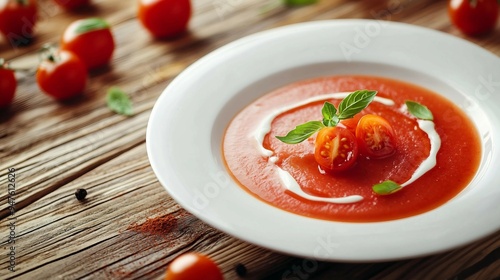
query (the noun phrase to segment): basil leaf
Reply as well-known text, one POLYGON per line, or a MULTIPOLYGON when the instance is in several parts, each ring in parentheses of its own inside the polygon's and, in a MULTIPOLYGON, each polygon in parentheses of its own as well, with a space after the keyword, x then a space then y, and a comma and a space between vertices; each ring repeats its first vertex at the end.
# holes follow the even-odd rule
POLYGON ((89 19, 84 19, 80 21, 78 26, 75 30, 75 33, 78 34, 86 33, 95 30, 105 29, 109 28, 109 24, 107 22, 100 18, 87 18, 89 19))
POLYGON ((284 4, 289 6, 306 5, 314 4, 318 2, 318 0, 284 0, 284 4))
POLYGON ((334 127, 338 125, 339 121, 339 120, 338 116, 334 115, 332 119, 323 119, 323 124, 328 127, 334 127))
POLYGON ((373 189, 374 192, 380 195, 388 195, 396 192, 402 189, 402 187, 398 184, 390 180, 388 180, 381 183, 374 185, 372 189, 373 189))
POLYGON ((322 128, 325 127, 320 121, 311 121, 297 126, 294 130, 292 130, 285 136, 276 136, 276 138, 283 142, 287 144, 297 144, 302 142, 308 138, 316 132, 322 128))
POLYGON ((360 112, 365 108, 372 102, 374 98, 378 91, 364 90, 360 90, 354 92, 350 94, 344 99, 343 99, 339 105, 339 114, 338 116, 340 120, 352 118, 355 115, 360 112))
POLYGON ((322 114, 324 119, 332 119, 333 115, 334 117, 337 111, 333 104, 332 104, 329 102, 325 102, 322 109, 322 114))
POLYGON ((336 114, 337 111, 333 104, 329 103, 330 102, 325 102, 323 107, 322 110, 323 120, 323 124, 328 127, 334 127, 338 124, 339 120, 336 114))
POLYGON ((122 89, 115 87, 111 87, 107 92, 107 97, 106 95, 107 103, 108 107, 113 111, 119 114, 125 115, 130 117, 133 113, 132 103, 127 94, 121 90, 122 89))
POLYGON ((411 114, 419 119, 432 121, 433 119, 433 115, 431 111, 425 106, 413 101, 405 101, 406 107, 407 105, 408 110, 411 114))

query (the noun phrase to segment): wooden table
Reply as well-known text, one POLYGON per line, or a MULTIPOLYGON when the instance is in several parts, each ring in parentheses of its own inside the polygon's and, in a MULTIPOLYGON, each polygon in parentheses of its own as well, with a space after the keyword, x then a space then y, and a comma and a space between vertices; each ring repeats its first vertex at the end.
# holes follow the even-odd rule
MULTIPOLYGON (((238 279, 235 268, 240 263, 247 269, 246 279, 493 279, 500 276, 500 233, 495 234, 485 239, 456 250, 423 258, 392 262, 355 264, 322 262, 314 269, 304 270, 304 260, 279 254, 241 241, 210 227, 182 209, 159 184, 149 164, 145 148, 146 125, 153 105, 164 88, 186 67, 204 55, 225 44, 249 34, 283 25, 314 20, 349 18, 381 19, 404 22, 427 27, 463 37, 450 23, 446 11, 446 1, 424 0, 321 0, 318 4, 299 8, 276 7, 269 9, 271 1, 259 0, 193 0, 194 11, 189 34, 176 40, 153 40, 140 25, 135 16, 136 5, 134 0, 94 0, 94 7, 78 13, 65 13, 47 0, 39 0, 42 19, 36 27, 36 39, 30 46, 12 49, 7 41, 0 41, 0 57, 10 60, 14 66, 33 67, 36 63, 36 51, 45 43, 58 41, 64 29, 71 22, 82 17, 101 16, 111 23, 117 44, 115 55, 109 68, 93 72, 83 98, 69 104, 59 104, 41 93, 32 74, 18 75, 19 85, 15 101, 8 112, 2 112, 0 126, 0 160, 1 240, 2 244, 0 278, 47 279, 161 279, 169 262, 183 252, 198 251, 209 255, 218 262, 227 279, 238 279), (135 109, 134 117, 126 117, 112 113, 106 106, 105 93, 110 86, 119 86, 131 96, 135 109), (136 229, 149 218, 167 216, 176 221, 170 231, 162 235, 149 234, 136 229), (14 216, 7 209, 7 183, 9 168, 15 168, 16 183, 14 216), (12 221, 15 223, 15 272, 8 271, 10 250, 8 238, 12 221), (76 201, 74 193, 77 188, 87 188, 88 196, 85 202, 76 201)), ((500 29, 497 25, 496 33, 480 38, 465 38, 500 56, 500 29)))

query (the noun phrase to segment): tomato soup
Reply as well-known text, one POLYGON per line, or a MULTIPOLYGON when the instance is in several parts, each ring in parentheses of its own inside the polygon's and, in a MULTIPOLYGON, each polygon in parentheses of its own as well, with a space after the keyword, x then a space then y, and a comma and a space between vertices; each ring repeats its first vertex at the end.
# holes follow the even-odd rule
POLYGON ((386 78, 367 76, 334 76, 302 81, 278 89, 260 98, 248 106, 234 118, 228 127, 223 142, 223 156, 229 171, 242 188, 255 197, 278 208, 300 215, 327 220, 349 222, 374 222, 398 219, 420 214, 440 206, 455 196, 467 186, 477 171, 481 157, 481 144, 475 127, 460 109, 442 96, 418 86, 386 78), (381 116, 390 123, 395 132, 397 146, 394 155, 380 159, 372 159, 360 155, 353 167, 346 171, 333 173, 322 172, 314 158, 314 147, 315 135, 301 143, 292 145, 281 142, 274 136, 282 136, 300 124, 313 120, 322 120, 321 109, 326 100, 337 107, 342 98, 335 96, 347 92, 352 92, 361 89, 376 90, 379 101, 375 100, 352 120, 345 122, 346 127, 355 124, 361 115, 374 114, 381 116), (422 127, 422 123, 406 111, 404 104, 408 99, 426 106, 434 115, 431 127, 440 144, 433 143, 432 133, 422 127), (408 182, 401 191, 388 195, 380 195, 373 192, 372 186, 387 180, 401 184, 408 182), (421 172, 422 167, 434 160, 435 164, 421 172), (289 189, 291 184, 296 190, 289 189))

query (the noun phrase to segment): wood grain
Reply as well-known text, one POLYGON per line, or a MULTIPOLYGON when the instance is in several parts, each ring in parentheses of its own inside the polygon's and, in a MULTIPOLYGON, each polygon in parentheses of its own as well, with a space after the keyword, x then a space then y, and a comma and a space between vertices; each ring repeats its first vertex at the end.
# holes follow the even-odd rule
MULTIPOLYGON (((8 272, 8 245, 6 237, 0 240, 3 250, 0 262, 0 279, 162 279, 168 263, 177 256, 187 251, 200 251, 212 256, 220 265, 227 279, 239 279, 234 268, 239 264, 246 266, 247 274, 243 279, 494 279, 500 277, 500 232, 462 248, 427 257, 395 262, 357 264, 313 262, 276 253, 236 239, 214 229, 183 210, 158 183, 150 167, 145 150, 145 132, 150 112, 157 98, 173 78, 189 65, 207 53, 234 40, 256 32, 290 24, 315 20, 358 18, 398 21, 424 26, 464 38, 500 56, 500 27, 487 37, 466 38, 450 25, 446 12, 446 1, 422 0, 321 0, 318 4, 297 8, 283 7, 264 0, 193 0, 194 12, 189 33, 175 40, 153 40, 141 27, 135 16, 136 3, 132 0, 94 1, 93 7, 77 13, 64 12, 48 0, 40 0, 41 19, 36 29, 36 40, 29 46, 15 49, 4 39, 0 41, 0 56, 9 60, 15 66, 34 69, 37 62, 37 50, 47 42, 58 42, 65 27, 76 19, 99 15, 110 22, 118 45, 111 66, 93 73, 84 96, 70 103, 61 104, 40 93, 32 73, 18 74, 19 86, 14 104, 9 111, 0 113, 0 186, 7 186, 7 168, 16 168, 16 272, 8 272), (110 86, 119 86, 132 97, 136 113, 131 117, 116 116, 107 108, 104 100, 106 91, 110 86), (176 218, 175 226, 164 236, 130 230, 130 226, 161 215, 176 218), (76 188, 85 188, 89 193, 87 200, 81 203, 73 197, 76 188)), ((4 203, 0 209, 2 236, 8 235, 10 213, 4 203)), ((7 201, 8 193, 1 190, 0 201, 7 201)))

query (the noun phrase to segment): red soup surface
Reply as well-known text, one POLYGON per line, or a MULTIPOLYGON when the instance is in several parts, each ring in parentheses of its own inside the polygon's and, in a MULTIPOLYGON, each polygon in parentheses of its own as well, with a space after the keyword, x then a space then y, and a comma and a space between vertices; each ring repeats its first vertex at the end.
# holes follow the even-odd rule
MULTIPOLYGON (((300 215, 327 220, 349 222, 373 222, 399 219, 420 214, 440 206, 455 196, 468 185, 477 171, 481 157, 481 144, 475 127, 460 109, 442 96, 418 86, 386 78, 367 76, 336 76, 318 78, 295 83, 276 90, 256 100, 236 116, 227 129, 223 143, 223 154, 229 171, 241 187, 258 199, 281 209, 300 215), (327 99, 294 108, 278 114, 271 122, 271 129, 263 139, 263 147, 273 152, 273 160, 262 154, 255 136, 266 119, 278 110, 312 97, 329 93, 357 91, 361 89, 378 90, 377 96, 392 99, 396 103, 391 106, 374 101, 353 120, 367 113, 380 115, 390 123, 396 133, 397 147, 395 154, 384 159, 370 159, 360 155, 354 167, 342 173, 332 174, 321 172, 314 158, 314 142, 316 135, 299 144, 291 145, 283 143, 274 137, 284 135, 298 125, 311 120, 321 120, 321 109, 325 101, 329 101, 337 107, 341 99, 327 99), (428 107, 434 115, 435 128, 441 139, 441 146, 437 154, 435 166, 415 181, 394 194, 383 196, 373 193, 372 186, 389 179, 401 184, 409 180, 420 164, 429 156, 431 143, 427 134, 419 128, 417 120, 402 109, 406 100, 415 101, 428 107), (340 204, 308 200, 286 189, 278 173, 278 167, 289 173, 305 193, 319 197, 341 197, 360 195, 364 199, 354 203, 340 204)), ((345 125, 356 125, 355 120, 345 125)))

